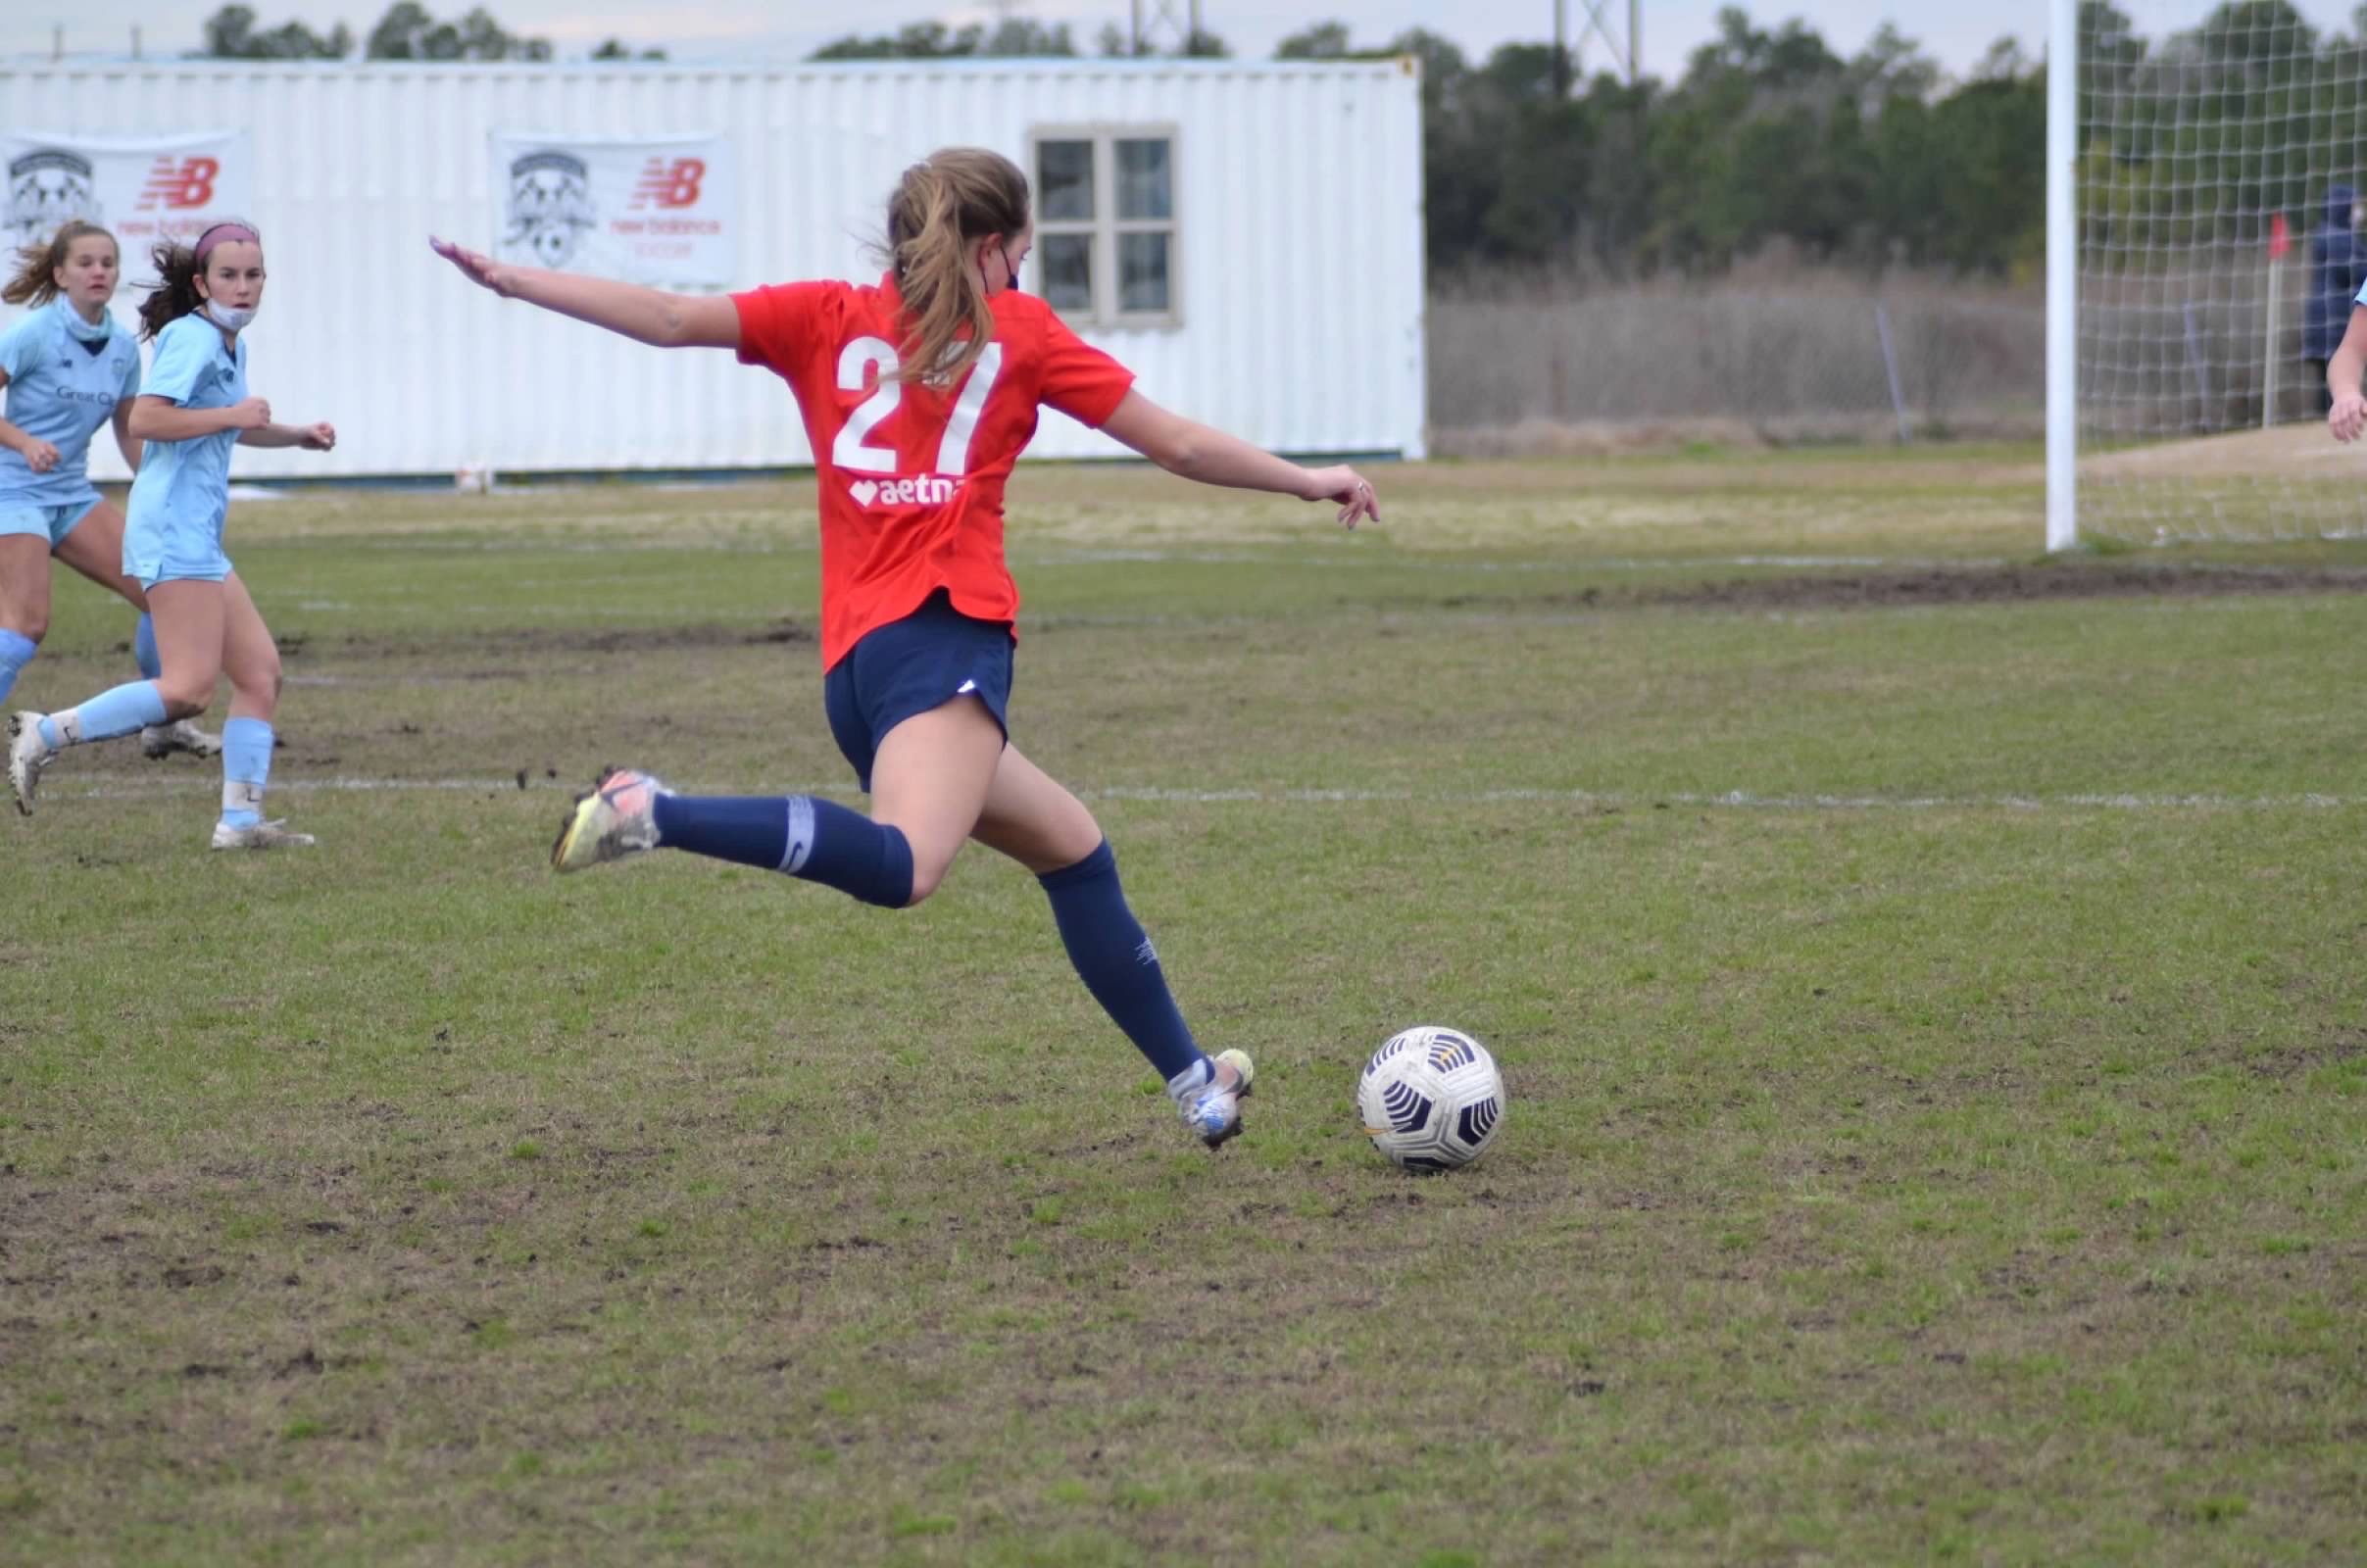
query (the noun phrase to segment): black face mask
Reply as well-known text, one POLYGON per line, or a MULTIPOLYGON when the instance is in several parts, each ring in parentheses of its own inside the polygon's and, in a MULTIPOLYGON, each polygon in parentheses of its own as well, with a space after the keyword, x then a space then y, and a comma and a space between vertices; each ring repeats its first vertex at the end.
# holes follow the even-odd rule
POLYGON ((1001 248, 1003 257, 1006 263, 1008 276, 1007 291, 1015 292, 1023 292, 1019 280, 1019 270, 1010 257, 1007 246, 1001 248))

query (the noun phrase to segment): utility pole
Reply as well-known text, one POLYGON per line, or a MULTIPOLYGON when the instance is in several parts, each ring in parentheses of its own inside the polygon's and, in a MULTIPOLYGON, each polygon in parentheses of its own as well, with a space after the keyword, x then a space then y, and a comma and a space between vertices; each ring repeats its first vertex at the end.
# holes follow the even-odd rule
POLYGON ((1631 86, 1641 79, 1641 0, 1628 0, 1624 38, 1612 23, 1613 0, 1579 0, 1585 12, 1575 50, 1567 45, 1566 0, 1554 0, 1554 77, 1557 96, 1566 96, 1571 86, 1576 55, 1590 37, 1600 40, 1610 57, 1612 67, 1631 86))
POLYGON ((1200 0, 1131 0, 1131 41, 1133 53, 1138 56, 1159 52, 1163 41, 1172 52, 1181 54, 1201 35, 1202 25, 1200 0))

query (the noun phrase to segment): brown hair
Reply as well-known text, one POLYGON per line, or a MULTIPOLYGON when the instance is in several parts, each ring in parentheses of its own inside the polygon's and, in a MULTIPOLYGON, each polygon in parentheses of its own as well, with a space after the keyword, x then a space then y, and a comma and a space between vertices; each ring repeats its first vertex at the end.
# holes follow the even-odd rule
POLYGON ((198 311, 206 301, 196 288, 204 259, 221 242, 242 240, 261 245, 260 231, 239 219, 217 221, 200 235, 195 246, 170 240, 160 242, 151 251, 151 261, 160 276, 138 308, 142 337, 153 341, 171 321, 198 311))
POLYGON ((117 248, 120 266, 121 247, 112 232, 97 224, 77 220, 66 222, 46 245, 27 245, 17 250, 18 270, 0 288, 0 301, 13 306, 45 305, 60 294, 54 272, 66 264, 74 241, 94 235, 104 237, 117 248))
POLYGON ((888 204, 888 252, 905 307, 909 332, 895 379, 950 383, 968 370, 984 353, 994 327, 987 297, 968 268, 967 243, 991 235, 1018 236, 1029 226, 1030 199, 1026 178, 1018 167, 1001 155, 978 147, 943 149, 906 171, 888 204))

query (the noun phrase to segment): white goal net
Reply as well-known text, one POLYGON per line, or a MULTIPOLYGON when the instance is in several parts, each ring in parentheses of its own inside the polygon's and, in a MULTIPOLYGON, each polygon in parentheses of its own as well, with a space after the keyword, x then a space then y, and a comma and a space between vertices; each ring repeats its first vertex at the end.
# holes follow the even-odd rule
MULTIPOLYGON (((2069 431, 2050 381, 2050 443, 2075 438, 2077 533, 2135 542, 2367 534, 2367 444, 2338 447, 2324 425, 2325 371, 2367 269, 2367 10, 2334 27, 2281 0, 2243 0, 2207 9, 2195 0, 2141 0, 2125 11, 2099 0, 2055 0, 2054 47, 2076 29, 2076 104, 2070 110, 2071 201, 2054 196, 2049 227, 2050 291, 2076 287, 2076 419, 2069 431)), ((2049 160, 2065 155, 2066 92, 2051 82, 2049 160)), ((2051 464, 2050 543, 2063 544, 2062 459, 2051 464)))

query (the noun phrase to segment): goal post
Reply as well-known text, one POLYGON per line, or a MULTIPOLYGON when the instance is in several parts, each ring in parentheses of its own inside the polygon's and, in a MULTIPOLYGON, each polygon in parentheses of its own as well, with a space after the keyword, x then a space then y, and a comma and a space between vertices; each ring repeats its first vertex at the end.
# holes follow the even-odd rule
POLYGON ((2055 553, 2078 543, 2077 483, 2078 430, 2078 248, 2076 187, 2080 0, 2050 0, 2047 53, 2046 391, 2046 550, 2055 553))
POLYGON ((2367 536, 2367 442, 2341 447, 2323 426, 2324 369, 2367 272, 2367 228, 2354 218, 2353 192, 2367 192, 2367 8, 2341 28, 2289 0, 2048 0, 2046 115, 2046 548, 2058 552, 2094 538, 2151 544, 2183 540, 2367 536))

